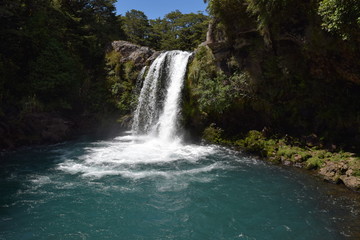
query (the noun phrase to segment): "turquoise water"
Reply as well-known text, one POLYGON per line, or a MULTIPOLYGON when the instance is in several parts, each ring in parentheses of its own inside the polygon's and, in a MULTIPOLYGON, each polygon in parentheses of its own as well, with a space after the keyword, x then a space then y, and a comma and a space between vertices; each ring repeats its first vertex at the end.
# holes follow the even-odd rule
POLYGON ((328 194, 324 183, 315 180, 307 175, 277 166, 273 166, 229 149, 213 146, 187 145, 179 143, 165 143, 143 137, 123 136, 108 140, 81 140, 48 147, 29 149, 3 155, 1 160, 0 181, 0 239, 185 239, 345 239, 355 239, 359 215, 357 207, 349 199, 328 194))

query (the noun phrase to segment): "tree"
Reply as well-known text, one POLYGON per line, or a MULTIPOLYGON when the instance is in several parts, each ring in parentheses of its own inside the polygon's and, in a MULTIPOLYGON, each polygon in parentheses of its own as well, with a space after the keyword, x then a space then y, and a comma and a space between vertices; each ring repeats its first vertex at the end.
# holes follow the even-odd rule
POLYGON ((31 84, 32 95, 37 97, 42 103, 48 103, 48 109, 71 109, 73 105, 79 97, 79 92, 81 81, 81 68, 74 58, 63 48, 62 44, 55 39, 51 39, 45 48, 41 52, 39 56, 35 61, 31 63, 31 71, 29 76, 31 84))
POLYGON ((35 95, 47 110, 61 110, 66 104, 70 108, 85 102, 94 102, 93 97, 105 88, 104 57, 106 48, 112 40, 125 37, 121 30, 121 24, 115 14, 115 0, 81 0, 77 1, 69 0, 2 0, 0 4, 0 62, 0 96, 1 106, 6 106, 7 109, 0 109, 0 113, 4 111, 21 112, 24 105, 24 99, 32 99, 35 95), (60 99, 65 104, 59 104, 60 99))
POLYGON ((206 33, 208 24, 208 17, 201 13, 182 14, 178 9, 166 15, 163 19, 159 19, 151 22, 152 30, 156 36, 160 36, 160 49, 167 50, 179 49, 180 50, 192 50, 198 46, 201 42, 205 41, 206 37, 206 33))
POLYGON ((124 24, 123 28, 128 40, 134 43, 141 45, 149 45, 149 36, 151 31, 149 30, 151 29, 148 18, 147 17, 144 13, 144 12, 132 9, 132 10, 128 11, 122 19, 124 24))
POLYGON ((184 50, 192 50, 198 46, 201 42, 205 41, 209 17, 201 13, 197 13, 183 14, 178 10, 168 13, 164 18, 160 18, 153 20, 148 20, 147 16, 142 11, 132 10, 126 13, 124 17, 121 17, 123 23, 124 31, 127 35, 127 39, 132 42, 141 45, 145 45, 158 50, 171 50, 175 49, 184 50))
POLYGON ((358 0, 322 0, 319 5, 318 12, 322 19, 322 27, 327 31, 335 34, 339 36, 344 40, 349 39, 357 40, 359 36, 360 24, 360 5, 358 0))
POLYGON ((4 0, 0 2, 0 74, 0 116, 5 109, 10 106, 10 102, 15 101, 12 99, 16 98, 15 94, 19 94, 18 89, 19 89, 16 83, 18 79, 22 77, 22 60, 24 56, 22 49, 19 46, 23 38, 20 28, 22 23, 21 17, 23 13, 20 0, 4 0))

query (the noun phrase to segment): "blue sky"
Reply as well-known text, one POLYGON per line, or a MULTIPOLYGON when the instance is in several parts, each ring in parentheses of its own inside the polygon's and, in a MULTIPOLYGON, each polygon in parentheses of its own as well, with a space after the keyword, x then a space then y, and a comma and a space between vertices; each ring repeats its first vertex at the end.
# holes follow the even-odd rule
POLYGON ((129 10, 134 9, 142 11, 146 14, 149 19, 154 19, 159 17, 162 18, 166 14, 170 12, 178 9, 183 13, 188 13, 193 12, 195 13, 199 11, 205 11, 206 7, 206 4, 204 4, 203 0, 118 0, 116 4, 117 9, 117 13, 123 15, 129 10))

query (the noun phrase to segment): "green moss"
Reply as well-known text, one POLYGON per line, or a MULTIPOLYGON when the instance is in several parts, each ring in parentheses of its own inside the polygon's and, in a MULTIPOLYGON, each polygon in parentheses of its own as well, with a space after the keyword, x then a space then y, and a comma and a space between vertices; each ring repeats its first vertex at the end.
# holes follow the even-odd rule
POLYGON ((306 168, 309 169, 316 169, 322 167, 322 166, 324 163, 324 159, 322 159, 316 156, 309 158, 306 162, 306 168))
MULTIPOLYGON (((247 135, 243 138, 230 141, 223 137, 223 130, 215 126, 215 124, 211 124, 204 132, 204 138, 208 141, 214 143, 230 145, 249 153, 258 155, 265 158, 271 162, 278 163, 288 161, 295 163, 304 163, 305 168, 310 169, 318 169, 322 167, 326 161, 339 162, 343 162, 349 165, 349 169, 353 170, 352 176, 360 176, 360 158, 349 152, 336 152, 334 153, 321 149, 305 147, 291 145, 286 143, 285 139, 277 138, 266 138, 263 133, 255 130, 249 131, 247 135)), ((296 140, 295 140, 292 142, 301 142, 296 140)))
POLYGON ((351 156, 348 161, 348 163, 351 169, 353 169, 353 175, 356 176, 360 177, 360 157, 357 157, 351 156))
POLYGON ((276 141, 272 139, 268 140, 265 138, 261 132, 254 130, 250 131, 249 131, 245 138, 234 142, 234 145, 241 148, 250 153, 259 154, 264 157, 274 156, 277 150, 277 143, 276 141))
POLYGON ((287 146, 283 146, 278 150, 277 155, 283 156, 288 158, 292 158, 291 157, 299 152, 298 149, 292 148, 294 147, 287 146))

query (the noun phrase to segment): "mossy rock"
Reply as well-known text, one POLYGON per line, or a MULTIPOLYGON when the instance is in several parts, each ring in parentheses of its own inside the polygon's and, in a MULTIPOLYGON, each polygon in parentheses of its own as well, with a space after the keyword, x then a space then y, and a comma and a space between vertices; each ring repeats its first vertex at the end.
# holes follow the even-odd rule
POLYGON ((306 169, 316 169, 321 168, 324 164, 325 160, 315 156, 310 158, 306 161, 306 169))

